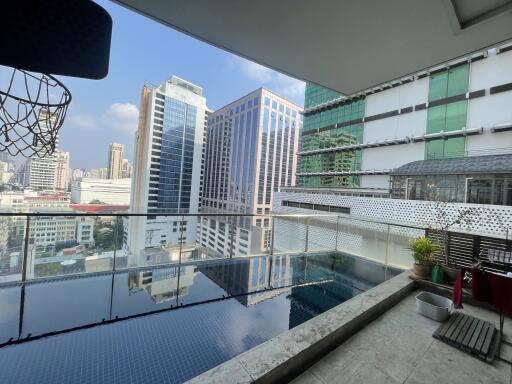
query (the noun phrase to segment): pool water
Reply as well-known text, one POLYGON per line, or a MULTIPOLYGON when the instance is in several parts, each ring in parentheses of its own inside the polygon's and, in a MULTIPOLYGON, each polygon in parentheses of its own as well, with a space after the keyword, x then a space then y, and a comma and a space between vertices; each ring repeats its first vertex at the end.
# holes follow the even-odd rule
POLYGON ((282 256, 210 261, 88 277, 72 278, 0 288, 0 343, 12 342, 0 348, 0 383, 137 383, 158 382, 181 383, 300 324, 401 272, 371 261, 340 253, 282 256))

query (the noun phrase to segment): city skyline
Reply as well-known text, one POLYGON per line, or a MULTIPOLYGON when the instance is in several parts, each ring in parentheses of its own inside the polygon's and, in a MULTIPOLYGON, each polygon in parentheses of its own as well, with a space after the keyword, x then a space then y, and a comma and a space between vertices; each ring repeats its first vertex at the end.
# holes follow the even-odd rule
POLYGON ((133 135, 137 126, 140 85, 144 83, 151 84, 160 84, 173 74, 177 75, 203 87, 209 108, 214 110, 263 85, 281 96, 302 105, 304 96, 304 83, 272 70, 216 48, 154 22, 154 21, 136 14, 114 3, 106 1, 98 1, 112 16, 115 21, 113 32, 109 75, 104 80, 94 81, 68 77, 61 77, 72 93, 73 97, 66 119, 60 131, 60 146, 71 153, 70 166, 74 168, 87 168, 103 166, 97 162, 104 157, 102 148, 112 141, 124 144, 127 159, 133 163, 133 135), (208 63, 208 65, 198 65, 198 63, 208 63), (173 49, 161 49, 166 46, 173 49), (125 65, 128 61, 133 65, 125 65), (176 61, 177 53, 180 59, 176 61))

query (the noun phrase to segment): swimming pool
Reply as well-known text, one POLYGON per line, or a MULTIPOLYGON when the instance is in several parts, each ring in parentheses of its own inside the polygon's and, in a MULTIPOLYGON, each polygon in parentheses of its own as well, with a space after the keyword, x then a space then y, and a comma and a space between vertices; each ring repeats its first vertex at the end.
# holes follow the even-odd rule
POLYGON ((210 261, 76 278, 69 278, 0 288, 0 343, 12 342, 0 348, 0 383, 110 383, 183 382, 283 332, 296 326, 401 272, 368 260, 340 253, 269 256, 210 261))

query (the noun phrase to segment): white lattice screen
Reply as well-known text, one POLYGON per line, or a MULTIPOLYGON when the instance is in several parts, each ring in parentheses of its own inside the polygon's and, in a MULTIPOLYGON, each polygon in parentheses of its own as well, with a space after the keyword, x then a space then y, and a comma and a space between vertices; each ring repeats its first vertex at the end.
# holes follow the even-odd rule
MULTIPOLYGON (((280 205, 282 200, 327 205, 350 208, 352 216, 399 224, 426 227, 439 227, 439 222, 437 218, 442 210, 445 223, 455 221, 461 212, 468 211, 465 215, 466 220, 460 224, 454 224, 449 228, 454 231, 463 231, 474 232, 504 238, 508 236, 512 238, 512 206, 483 205, 456 203, 441 203, 425 201, 391 199, 379 198, 342 196, 338 195, 315 194, 292 192, 280 192, 275 194, 273 213, 301 213, 305 214, 324 213, 305 209, 295 208, 280 205)), ((405 236, 409 231, 404 227, 405 236)), ((371 224, 360 224, 366 226, 371 224)), ((397 227, 392 230, 397 231, 397 227)))

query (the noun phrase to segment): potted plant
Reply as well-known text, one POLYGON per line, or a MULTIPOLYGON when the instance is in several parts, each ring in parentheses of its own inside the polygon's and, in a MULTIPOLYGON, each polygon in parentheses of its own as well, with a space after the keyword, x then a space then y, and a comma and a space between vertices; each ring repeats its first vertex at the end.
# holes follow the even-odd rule
POLYGON ((409 242, 409 248, 413 253, 414 262, 413 269, 414 273, 419 277, 426 278, 430 275, 432 267, 432 256, 439 248, 439 246, 424 236, 421 236, 415 239, 414 239, 409 242))

